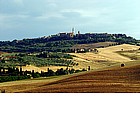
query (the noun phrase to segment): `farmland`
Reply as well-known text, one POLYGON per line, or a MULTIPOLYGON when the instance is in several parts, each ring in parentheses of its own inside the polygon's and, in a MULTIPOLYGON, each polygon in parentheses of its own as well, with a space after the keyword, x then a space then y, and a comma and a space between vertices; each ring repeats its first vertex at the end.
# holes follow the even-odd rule
MULTIPOLYGON (((102 48, 98 48, 98 53, 94 52, 78 53, 67 53, 74 58, 71 59, 71 60, 75 65, 69 67, 69 68, 78 70, 78 69, 82 70, 83 68, 86 69, 87 69, 89 65, 91 68, 91 70, 95 70, 100 68, 112 66, 115 64, 119 64, 132 61, 136 61, 134 60, 133 60, 129 57, 128 56, 124 56, 123 53, 133 51, 134 53, 130 53, 134 55, 136 50, 138 53, 139 49, 139 46, 132 45, 126 44, 121 44, 123 45, 119 45, 102 48), (76 65, 77 64, 79 65, 76 65)), ((58 66, 54 65, 38 67, 33 65, 25 65, 27 66, 23 66, 23 70, 34 70, 39 72, 44 71, 45 71, 49 68, 55 71, 60 68, 64 68, 64 69, 68 66, 58 66)), ((84 45, 80 45, 80 47, 84 48, 86 46, 84 45)), ((91 45, 90 43, 89 48, 91 45)))
POLYGON ((95 48, 105 48, 105 47, 117 45, 117 42, 101 42, 97 43, 85 44, 79 44, 75 45, 72 47, 70 48, 75 49, 88 48, 94 49, 95 48))
MULTIPOLYGON (((131 45, 127 44, 123 44, 123 45, 112 46, 104 48, 98 48, 98 53, 94 52, 82 53, 70 53, 76 57, 73 57, 74 61, 74 62, 80 64, 77 66, 73 66, 73 68, 80 68, 78 69, 87 68, 89 66, 91 66, 92 71, 93 70, 104 67, 113 66, 114 64, 118 64, 132 61, 135 61, 130 58, 121 54, 125 51, 139 51, 139 46, 131 45)), ((81 45, 80 46, 81 48, 81 45)))
MULTIPOLYGON (((139 62, 140 62, 139 55, 139 46, 126 44, 120 44, 122 45, 111 46, 103 48, 99 48, 95 51, 90 52, 72 53, 66 53, 68 58, 67 61, 71 60, 73 63, 71 64, 79 64, 77 65, 72 65, 67 67, 70 69, 80 70, 84 69, 88 70, 89 65, 90 67, 90 71, 71 75, 65 75, 61 76, 55 75, 56 76, 38 78, 32 79, 28 79, 20 81, 16 81, 10 82, 0 83, 0 91, 4 90, 11 93, 15 92, 19 93, 20 92, 28 92, 26 93, 35 92, 43 92, 47 93, 58 92, 66 92, 64 93, 70 92, 74 93, 85 92, 89 93, 92 92, 140 92, 139 79, 139 71, 140 67, 139 62), (125 67, 120 67, 121 63, 125 63, 125 67), (131 58, 135 56, 137 59, 131 58)), ((66 69, 67 65, 65 66, 59 65, 61 66, 54 65, 46 66, 42 66, 38 67, 37 65, 28 65, 22 66, 23 71, 34 71, 36 72, 47 71, 48 68, 56 71, 60 68, 66 69)), ((28 57, 34 57, 33 55, 28 57)), ((1 54, 4 55, 9 55, 7 54, 1 54)), ((82 48, 82 45, 79 46, 82 48)))
POLYGON ((102 93, 111 92, 115 93, 126 92, 140 92, 140 66, 138 63, 134 64, 129 62, 126 67, 114 66, 115 67, 105 68, 100 70, 85 72, 77 74, 57 77, 48 78, 40 79, 26 80, 13 82, 1 83, 0 85, 2 90, 3 89, 4 89, 8 92, 20 92, 31 93, 29 92, 38 93, 42 92, 47 93, 57 93, 61 92, 68 93, 66 92, 77 93, 83 92, 90 93, 95 93, 93 92, 102 93))
POLYGON ((136 66, 124 68, 117 68, 106 70, 94 72, 90 72, 82 75, 76 76, 75 76, 54 82, 40 86, 37 88, 30 90, 25 90, 25 92, 63 92, 68 93, 66 92, 76 93, 80 93, 78 92, 85 93, 83 92, 89 93, 93 92, 91 93, 97 92, 102 93, 107 92, 105 93, 112 92, 116 93, 123 92, 140 92, 140 65, 138 66, 136 66))
MULTIPOLYGON (((62 68, 66 69, 68 66, 71 70, 72 68, 78 70, 87 69, 89 65, 92 71, 99 68, 111 66, 115 64, 126 63, 124 62, 135 61, 130 58, 131 57, 126 56, 126 54, 125 52, 139 51, 139 46, 132 45, 126 44, 121 44, 123 45, 119 45, 102 48, 97 48, 98 52, 93 52, 95 51, 90 52, 74 53, 43 53, 36 54, 14 53, 4 54, 1 56, 5 56, 6 60, 5 61, 7 62, 3 63, 0 63, 2 65, 21 65, 19 64, 23 65, 22 67, 23 71, 30 71, 34 70, 36 72, 47 71, 48 67, 49 68, 55 71, 58 69, 62 68)), ((77 46, 78 49, 79 47, 84 48, 86 44, 77 46)), ((90 45, 86 45, 87 48, 92 46, 92 44, 88 44, 90 45)), ((135 55, 135 53, 131 53, 131 55, 135 55)))

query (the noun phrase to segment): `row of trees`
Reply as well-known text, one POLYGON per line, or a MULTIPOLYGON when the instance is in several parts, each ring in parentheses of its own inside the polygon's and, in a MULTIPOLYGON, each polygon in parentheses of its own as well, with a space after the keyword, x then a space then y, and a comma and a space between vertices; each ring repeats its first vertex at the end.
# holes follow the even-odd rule
POLYGON ((64 69, 62 68, 57 70, 56 72, 50 69, 49 68, 47 72, 43 72, 43 70, 41 73, 33 71, 22 71, 22 68, 19 69, 14 67, 12 68, 7 68, 9 69, 1 68, 0 69, 0 82, 14 81, 19 80, 34 78, 44 77, 55 76, 64 75, 76 73, 84 71, 86 71, 85 69, 81 70, 69 69, 68 68, 64 69))
POLYGON ((30 74, 29 76, 28 74, 23 72, 21 67, 20 69, 18 68, 12 67, 4 68, 0 67, 0 82, 14 81, 18 80, 29 79, 30 78, 30 74))
POLYGON ((32 74, 31 74, 33 78, 46 77, 53 76, 57 76, 71 74, 80 72, 85 71, 87 71, 85 69, 79 70, 71 69, 65 68, 67 69, 60 68, 62 69, 57 69, 57 71, 56 72, 50 69, 49 68, 47 72, 40 72, 42 73, 32 71, 32 74))
POLYGON ((30 76, 28 75, 23 75, 21 76, 0 76, 0 84, 2 82, 15 81, 19 80, 30 79, 30 76))
POLYGON ((15 40, 11 41, 0 41, 0 51, 13 52, 40 52, 48 50, 46 51, 56 52, 64 50, 71 47, 76 44, 86 44, 93 43, 104 42, 108 41, 111 42, 115 42, 123 44, 123 43, 134 44, 138 44, 139 41, 131 37, 127 37, 126 35, 122 34, 113 34, 115 35, 109 34, 80 34, 79 36, 75 36, 72 38, 63 38, 59 36, 53 36, 45 38, 44 38, 24 39, 19 41, 15 40))
POLYGON ((0 67, 0 75, 3 76, 19 76, 23 75, 23 73, 22 68, 18 69, 20 68, 11 67, 5 68, 0 67))

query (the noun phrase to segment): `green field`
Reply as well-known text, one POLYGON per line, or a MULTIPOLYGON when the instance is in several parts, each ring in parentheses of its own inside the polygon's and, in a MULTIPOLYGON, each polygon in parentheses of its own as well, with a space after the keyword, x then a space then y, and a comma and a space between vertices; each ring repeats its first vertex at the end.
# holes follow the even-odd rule
POLYGON ((130 58, 132 60, 140 60, 140 50, 130 50, 128 51, 122 51, 116 52, 119 54, 126 57, 130 58))

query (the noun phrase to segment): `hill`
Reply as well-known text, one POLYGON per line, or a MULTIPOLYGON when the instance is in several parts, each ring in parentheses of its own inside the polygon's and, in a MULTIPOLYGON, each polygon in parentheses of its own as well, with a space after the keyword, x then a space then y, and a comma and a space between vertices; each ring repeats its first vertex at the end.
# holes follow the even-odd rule
POLYGON ((45 84, 36 88, 31 90, 26 90, 22 92, 50 92, 55 93, 62 92, 68 93, 66 92, 75 93, 82 93, 87 92, 85 93, 94 92, 98 92, 102 93, 107 92, 107 93, 114 92, 112 93, 123 92, 140 92, 140 65, 136 66, 135 66, 123 68, 117 68, 106 70, 94 72, 89 72, 82 75, 76 76, 75 76, 54 82, 47 84, 45 84))
MULTIPOLYGON (((23 76, 28 76, 27 78, 34 78, 42 76, 48 78, 42 78, 30 80, 16 82, 0 83, 0 90, 6 90, 6 92, 100 92, 97 90, 92 90, 92 87, 86 88, 83 91, 84 85, 92 84, 88 81, 96 82, 91 79, 92 75, 88 76, 89 73, 86 73, 88 79, 83 79, 84 83, 85 84, 79 86, 76 82, 76 79, 72 82, 76 85, 72 88, 72 83, 68 83, 71 87, 62 88, 60 84, 61 80, 65 87, 67 84, 62 80, 70 76, 69 75, 57 77, 48 77, 48 75, 43 76, 45 72, 47 73, 48 68, 55 71, 59 68, 64 68, 68 71, 75 70, 81 71, 90 70, 96 71, 111 68, 109 67, 119 66, 123 63, 135 62, 140 59, 140 49, 137 45, 137 40, 131 37, 127 37, 126 35, 122 34, 83 34, 75 35, 72 37, 68 38, 67 34, 63 34, 63 36, 59 35, 53 36, 34 39, 29 39, 17 40, 4 42, 0 42, 0 51, 9 52, 5 54, 1 53, 0 58, 1 58, 0 63, 0 69, 2 78, 6 78, 3 76, 18 76, 17 78, 19 79, 23 76), (58 83, 53 86, 49 88, 51 82, 58 83), (47 84, 47 88, 42 86, 47 84), (130 44, 122 44, 126 42, 130 44), (77 85, 81 88, 75 87, 77 85), (133 43, 135 45, 129 45, 133 43), (35 74, 34 72, 40 72, 35 74)), ((112 86, 109 90, 109 92, 116 92, 112 90, 112 86)), ((102 80, 100 83, 100 76, 99 79, 100 85, 103 85, 102 80)), ((139 90, 139 88, 135 88, 134 92, 139 90)), ((123 93, 123 90, 117 91, 119 92, 122 91, 123 93)), ((124 91, 127 92, 127 88, 124 91)), ((101 92, 107 92, 106 90, 101 92)), ((113 73, 111 77, 113 78, 113 73)), ((71 73, 69 72, 64 74, 71 73)), ((83 82, 79 81, 82 84, 83 82)), ((10 78, 14 78, 16 77, 12 77, 10 78)))
POLYGON ((117 42, 98 42, 100 43, 96 43, 84 44, 78 44, 74 45, 71 49, 84 49, 82 48, 90 49, 101 48, 110 47, 108 46, 113 46, 117 45, 117 42))
MULTIPOLYGON (((74 62, 80 64, 77 66, 73 66, 74 69, 80 69, 85 68, 86 70, 89 65, 93 70, 94 70, 99 68, 111 66, 115 64, 126 63, 126 62, 135 61, 128 57, 123 55, 120 55, 122 54, 117 52, 121 52, 130 51, 136 50, 139 50, 139 46, 126 44, 121 44, 123 45, 109 46, 111 47, 100 48, 96 49, 98 50, 98 52, 94 52, 80 53, 69 53, 74 56, 73 59, 74 62)), ((85 45, 77 45, 77 47, 85 48, 85 45)), ((90 47, 92 45, 88 44, 87 43, 86 47, 90 47)))
MULTIPOLYGON (((90 67, 92 70, 99 69, 99 68, 111 66, 118 63, 118 64, 127 62, 131 61, 135 61, 130 58, 120 54, 126 51, 128 51, 139 50, 139 46, 131 45, 127 44, 124 44, 120 45, 112 46, 108 47, 95 49, 98 50, 98 53, 93 51, 91 52, 73 53, 69 53, 69 57, 70 55, 73 59, 70 60, 73 65, 69 65, 69 68, 72 69, 78 70, 87 69, 90 65, 90 67), (121 50, 121 53, 117 53, 120 52, 121 50)), ((30 71, 34 70, 35 72, 39 72, 43 71, 46 72, 48 68, 54 70, 52 71, 56 71, 58 69, 62 68, 66 69, 68 65, 64 65, 64 62, 62 63, 63 65, 57 65, 57 63, 50 63, 49 65, 43 65, 41 67, 42 61, 47 64, 48 59, 50 59, 50 58, 46 59, 47 58, 42 58, 36 59, 39 58, 34 56, 36 55, 31 56, 30 54, 29 56, 25 55, 25 57, 21 57, 24 61, 25 64, 26 64, 26 62, 30 63, 30 65, 24 65, 22 67, 23 71, 30 71), (35 65, 37 62, 38 66, 36 65, 35 65), (35 61, 36 63, 34 63, 35 61)), ((92 47, 94 46, 95 48, 95 44, 101 44, 103 45, 105 43, 96 43, 92 44, 86 44, 86 47, 92 47)), ((77 48, 82 47, 80 48, 85 48, 85 44, 81 45, 76 45, 77 48)), ((15 56, 16 58, 12 58, 11 62, 12 61, 17 62, 13 60, 17 60, 17 56, 15 56)), ((55 61, 58 62, 56 61, 60 58, 51 58, 51 60, 56 59, 55 61)), ((66 64, 66 62, 70 59, 64 59, 66 64)), ((57 54, 54 53, 53 56, 56 57, 57 54)), ((11 61, 6 61, 6 65, 7 64, 11 61)), ((59 52, 59 54, 61 59, 62 59, 62 57, 59 52)), ((47 56, 47 54, 46 54, 42 56, 47 56)))
POLYGON ((49 78, 41 79, 20 81, 3 83, 0 84, 1 88, 1 90, 4 89, 8 92, 15 92, 36 93, 85 93, 95 93, 93 92, 102 93, 111 93, 109 92, 118 93, 123 92, 127 93, 132 92, 140 92, 140 65, 137 63, 135 64, 131 62, 131 63, 126 64, 129 65, 124 67, 116 66, 118 65, 109 68, 105 68, 100 70, 85 72, 80 74, 70 75, 59 77, 54 77, 50 79, 49 78))
MULTIPOLYGON (((122 45, 112 46, 104 48, 98 48, 98 53, 96 52, 78 53, 70 53, 71 56, 73 56, 73 59, 71 60, 74 65, 69 65, 68 69, 69 69, 70 72, 73 69, 78 71, 89 70, 89 69, 94 71, 99 70, 101 70, 105 68, 109 68, 113 66, 118 65, 120 66, 123 62, 125 64, 131 62, 135 64, 135 63, 139 62, 140 58, 140 52, 139 47, 135 45, 124 44, 122 45), (135 56, 135 60, 134 58, 135 56)), ((14 68, 11 68, 10 70, 9 66, 7 70, 5 67, 6 72, 3 71, 3 68, 1 68, 1 75, 4 76, 8 75, 8 71, 11 75, 16 76, 23 75, 27 76, 27 74, 34 77, 34 78, 37 77, 41 76, 43 77, 47 76, 48 77, 47 73, 48 69, 52 70, 56 72, 57 70, 63 68, 65 71, 67 68, 67 66, 54 66, 56 65, 42 66, 26 65, 21 67, 23 72, 17 72, 20 70, 20 66, 19 65, 18 70, 14 68), (37 72, 35 76, 34 76, 33 72, 37 72)), ((15 62, 17 61, 12 61, 17 59, 17 56, 13 57, 14 56, 10 57, 10 59, 6 61, 5 59, 5 64, 8 64, 9 61, 15 62)), ((35 56, 34 55, 29 57, 33 57, 33 61, 35 60, 35 56)), ((45 59, 45 63, 46 61, 48 59, 45 59)), ((11 54, 11 55, 15 55, 16 54, 11 54)), ((18 89, 17 87, 14 89, 18 89)), ((47 82, 50 82, 50 78, 49 81, 47 82)), ((33 85, 32 83, 31 88, 33 85)), ((45 82, 43 81, 42 81, 43 83, 45 82)), ((8 91, 11 92, 11 91, 12 90, 8 91)), ((27 59, 30 60, 32 59, 27 59)), ((35 81, 30 81, 33 82, 35 81)))
MULTIPOLYGON (((70 52, 72 47, 75 45, 80 44, 90 44, 95 43, 110 42, 114 42, 112 43, 111 44, 122 44, 126 43, 127 44, 131 44, 135 45, 135 44, 139 45, 139 41, 132 37, 128 36, 124 34, 117 34, 99 33, 87 33, 83 34, 63 33, 59 33, 55 35, 53 35, 30 39, 17 40, 9 41, 0 41, 0 51, 11 52, 32 52, 30 53, 37 52, 47 51, 52 52, 70 52)), ((110 44, 106 44, 105 46, 107 45, 109 46, 110 44)), ((101 44, 100 46, 102 46, 101 44)))

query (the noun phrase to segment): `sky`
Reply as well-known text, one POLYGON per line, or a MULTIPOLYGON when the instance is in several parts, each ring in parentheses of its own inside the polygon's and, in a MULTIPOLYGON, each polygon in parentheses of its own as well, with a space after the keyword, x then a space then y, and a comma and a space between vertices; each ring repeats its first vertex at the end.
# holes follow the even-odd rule
POLYGON ((0 40, 10 40, 28 38, 32 38, 46 36, 56 34, 60 32, 71 32, 72 28, 75 27, 75 34, 79 31, 82 33, 123 33, 133 37, 140 40, 140 15, 139 17, 140 10, 139 6, 140 2, 139 0, 0 0, 0 40))

